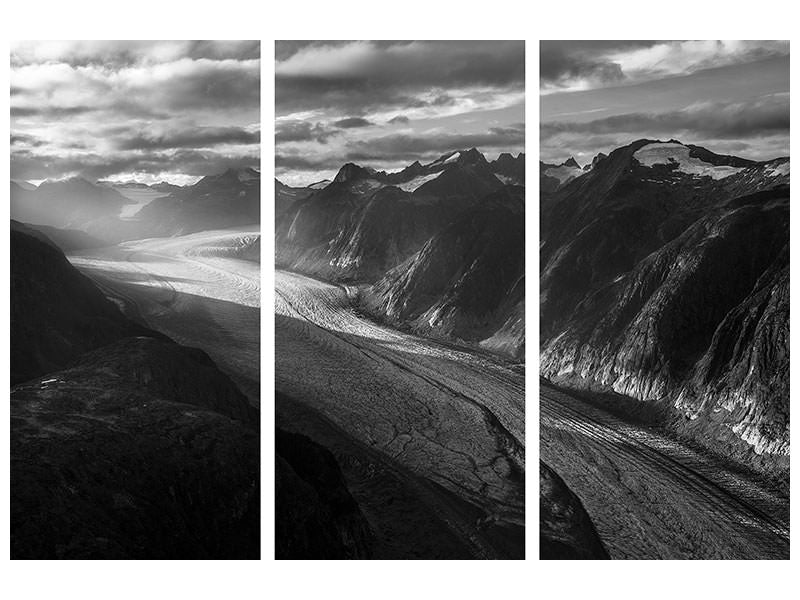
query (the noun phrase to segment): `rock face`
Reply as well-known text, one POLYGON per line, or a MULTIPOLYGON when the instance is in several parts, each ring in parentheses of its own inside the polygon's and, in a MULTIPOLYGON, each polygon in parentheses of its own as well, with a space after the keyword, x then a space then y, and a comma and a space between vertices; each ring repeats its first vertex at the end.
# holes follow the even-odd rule
POLYGON ((259 446, 256 419, 236 420, 222 412, 240 413, 239 408, 215 410, 223 400, 245 401, 234 385, 207 360, 173 343, 146 338, 130 338, 84 356, 73 367, 26 382, 11 389, 11 557, 22 559, 71 559, 258 558, 259 548, 259 446))
POLYGON ((334 281, 368 284, 363 294, 364 308, 396 325, 406 325, 420 333, 481 343, 485 348, 519 357, 524 349, 523 271, 524 241, 524 189, 509 182, 524 181, 524 155, 503 154, 490 164, 476 149, 448 153, 424 166, 417 161, 398 172, 389 174, 353 164, 344 165, 333 182, 306 197, 294 201, 276 223, 276 263, 278 267, 334 281))
POLYGON ((572 156, 568 160, 560 164, 552 164, 540 162, 540 189, 542 193, 552 193, 564 185, 583 174, 586 171, 580 167, 572 156))
POLYGON ((12 313, 12 382, 18 382, 11 390, 11 557, 30 559, 65 558, 259 558, 259 463, 258 412, 203 351, 180 346, 162 335, 127 320, 88 279, 79 274, 52 243, 12 229, 11 239, 12 313))
POLYGON ((106 299, 92 282, 72 267, 61 252, 40 233, 36 238, 17 229, 11 231, 11 383, 17 383, 63 367, 80 354, 98 348, 125 337, 145 335, 158 336, 158 334, 125 318, 113 303, 106 299))
POLYGON ((521 153, 515 158, 509 153, 501 153, 496 160, 490 163, 495 173, 503 182, 518 185, 525 186, 525 154, 521 153))
POLYGON ((788 299, 789 171, 787 159, 759 163, 715 154, 697 147, 643 140, 612 152, 585 175, 542 197, 542 244, 540 257, 541 373, 547 377, 615 391, 641 400, 668 402, 679 416, 677 428, 695 431, 709 446, 733 433, 759 453, 780 456, 789 454, 788 415, 788 299))
POLYGON ((472 150, 447 154, 425 166, 416 162, 400 172, 389 174, 351 164, 344 165, 333 182, 302 200, 293 203, 276 224, 276 266, 333 280, 373 282, 421 248, 424 243, 461 213, 476 205, 483 197, 504 187, 480 151, 472 150))
POLYGON ((304 199, 310 195, 315 190, 310 187, 302 188, 295 188, 284 184, 275 178, 275 217, 277 221, 281 215, 286 212, 295 201, 304 199))
POLYGON ((463 214, 453 223, 429 239, 420 250, 377 282, 365 296, 367 307, 371 312, 382 315, 397 325, 408 325, 419 334, 481 342, 487 348, 517 357, 524 355, 524 192, 522 188, 507 188, 483 199, 479 205, 463 214))
POLYGON ((578 497, 570 490, 562 479, 546 465, 540 462, 539 476, 540 484, 540 560, 606 560, 610 558, 600 539, 592 522, 578 497))
POLYGON ((373 537, 366 519, 348 490, 341 471, 332 453, 305 436, 276 429, 276 559, 366 559, 372 556, 373 537))

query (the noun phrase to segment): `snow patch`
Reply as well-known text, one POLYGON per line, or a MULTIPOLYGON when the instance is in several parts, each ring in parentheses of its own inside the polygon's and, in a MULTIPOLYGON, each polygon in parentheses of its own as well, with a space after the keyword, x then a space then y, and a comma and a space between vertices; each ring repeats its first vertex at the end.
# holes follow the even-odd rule
POLYGON ((561 166, 550 168, 544 171, 546 176, 556 178, 559 180, 559 184, 561 185, 585 173, 581 168, 562 165, 561 166))
POLYGON ((453 163, 459 159, 462 153, 458 151, 450 155, 444 159, 438 159, 427 166, 432 167, 441 166, 453 163))
POLYGON ((453 154, 445 160, 442 164, 449 164, 453 162, 454 162, 460 158, 461 154, 460 152, 456 152, 453 154))
POLYGON ((766 171, 766 175, 770 177, 783 176, 788 176, 790 173, 790 162, 786 161, 778 165, 773 166, 766 171))
POLYGON ((424 184, 439 177, 441 172, 434 173, 418 176, 404 183, 397 184, 397 187, 407 192, 412 192, 414 191, 424 184))
POLYGON ((504 175, 495 173, 495 175, 503 184, 508 185, 519 185, 519 181, 517 178, 504 175))
POLYGON ((634 153, 634 157, 642 166, 651 167, 658 165, 678 164, 677 170, 684 173, 701 177, 707 176, 717 180, 725 178, 740 172, 743 168, 727 166, 717 166, 703 161, 698 158, 690 156, 690 148, 678 143, 671 142, 667 143, 653 143, 642 147, 634 153))

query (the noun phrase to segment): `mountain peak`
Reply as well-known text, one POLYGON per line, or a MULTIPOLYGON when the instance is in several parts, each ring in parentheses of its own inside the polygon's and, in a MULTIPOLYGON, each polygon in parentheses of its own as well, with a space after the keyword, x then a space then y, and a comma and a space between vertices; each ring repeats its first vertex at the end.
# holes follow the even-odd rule
POLYGON ((591 163, 587 163, 583 168, 583 170, 588 171, 595 168, 597 164, 607 157, 605 153, 600 152, 592 159, 591 163))
POLYGON ((369 178, 371 174, 368 169, 352 163, 347 163, 340 168, 340 169, 333 181, 335 183, 343 183, 360 179, 369 178))
POLYGON ((580 168, 579 164, 577 162, 574 157, 570 157, 569 159, 564 162, 561 166, 571 167, 576 168, 580 168))

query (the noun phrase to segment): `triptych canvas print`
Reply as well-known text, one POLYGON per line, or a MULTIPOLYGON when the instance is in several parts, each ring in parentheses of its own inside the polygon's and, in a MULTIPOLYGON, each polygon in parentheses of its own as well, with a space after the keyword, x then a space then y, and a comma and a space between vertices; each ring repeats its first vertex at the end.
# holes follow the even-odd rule
POLYGON ((672 559, 789 559, 789 41, 148 41, 16 41, 10 48, 10 555, 12 559, 545 560, 672 559), (526 110, 536 94, 526 82, 526 60, 539 63, 537 141, 526 144, 526 110), (274 154, 261 152, 262 129, 274 139, 274 154), (262 77, 274 82, 274 97, 262 97, 262 77), (274 107, 274 122, 261 123, 266 106, 274 107), (266 44, 274 45, 274 61, 264 62, 266 44))

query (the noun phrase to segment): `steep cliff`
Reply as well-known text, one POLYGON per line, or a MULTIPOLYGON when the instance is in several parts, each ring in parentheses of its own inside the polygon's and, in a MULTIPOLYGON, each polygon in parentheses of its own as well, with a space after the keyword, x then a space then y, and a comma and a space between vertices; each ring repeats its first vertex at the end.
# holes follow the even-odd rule
POLYGON ((383 316, 395 325, 405 325, 422 334, 481 343, 486 348, 516 357, 524 356, 524 192, 522 188, 506 188, 481 200, 480 204, 464 213, 450 225, 430 238, 417 253, 390 271, 362 296, 368 311, 383 316))
POLYGON ((276 559, 364 559, 372 556, 373 537, 366 519, 348 490, 342 473, 332 453, 305 436, 276 429, 276 559))
POLYGON ((545 464, 540 461, 539 472, 540 494, 540 560, 608 560, 609 556, 601 541, 591 520, 580 500, 557 474, 545 464))
POLYGON ((40 233, 37 237, 11 230, 12 326, 11 452, 11 557, 27 559, 84 559, 259 558, 259 469, 258 412, 203 351, 178 345, 165 336, 130 321, 40 233))
POLYGON ((788 455, 788 274, 789 196, 787 159, 760 163, 715 154, 698 147, 644 140, 613 152, 587 173, 542 200, 541 294, 541 373, 548 378, 613 390, 641 400, 665 402, 676 409, 678 430, 695 433, 710 445, 727 443, 731 431, 757 454, 788 455))

